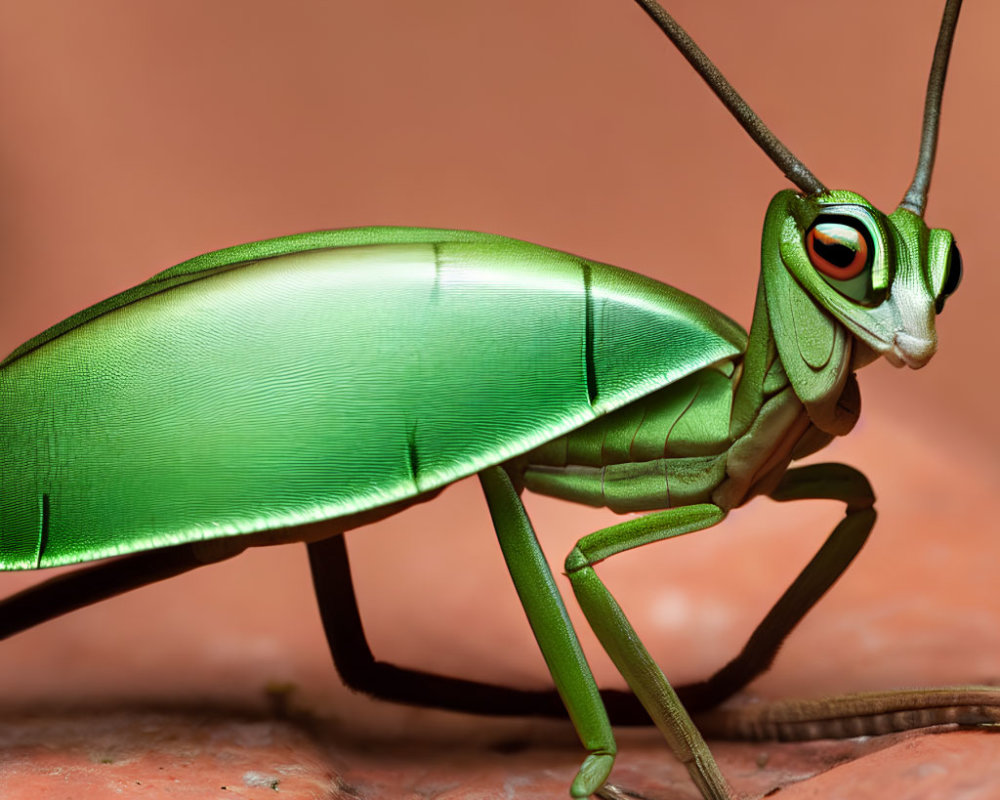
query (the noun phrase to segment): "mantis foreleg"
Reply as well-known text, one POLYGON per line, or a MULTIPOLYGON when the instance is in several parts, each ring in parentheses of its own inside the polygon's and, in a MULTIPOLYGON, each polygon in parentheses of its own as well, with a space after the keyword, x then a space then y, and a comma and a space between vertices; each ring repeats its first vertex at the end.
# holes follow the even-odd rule
POLYGON ((812 607, 843 573, 863 546, 875 522, 874 495, 867 479, 861 472, 844 464, 828 463, 807 466, 789 470, 770 496, 777 501, 804 499, 836 499, 846 503, 845 518, 839 523, 818 552, 778 600, 755 630, 740 653, 706 681, 685 687, 684 704, 691 711, 711 708, 721 703, 769 668, 784 640, 812 607))
MULTIPOLYGON (((965 686, 855 694, 805 701, 782 701, 697 715, 700 729, 721 738, 762 739, 816 739, 876 735, 943 724, 989 725, 1000 723, 1000 690, 995 687, 965 686)), ((836 499, 846 503, 845 516, 814 557, 757 628, 740 654, 704 684, 715 704, 729 696, 723 688, 728 682, 739 686, 768 669, 782 641, 808 611, 842 574, 866 541, 875 521, 874 496, 866 476, 853 468, 839 463, 825 463, 789 470, 770 496, 779 501, 806 499, 836 499)))

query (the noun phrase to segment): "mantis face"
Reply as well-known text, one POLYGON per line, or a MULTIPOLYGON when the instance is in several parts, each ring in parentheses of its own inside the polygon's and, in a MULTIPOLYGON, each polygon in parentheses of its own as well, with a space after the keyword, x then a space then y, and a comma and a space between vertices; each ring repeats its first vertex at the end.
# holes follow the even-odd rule
POLYGON ((887 217, 859 195, 844 191, 831 191, 815 199, 782 191, 771 204, 782 209, 776 252, 768 256, 768 238, 765 233, 765 270, 786 269, 817 305, 839 321, 876 355, 884 355, 893 366, 919 368, 927 363, 936 350, 935 315, 943 310, 946 298, 956 290, 961 277, 961 259, 952 234, 944 229, 929 229, 920 216, 902 206, 887 217))

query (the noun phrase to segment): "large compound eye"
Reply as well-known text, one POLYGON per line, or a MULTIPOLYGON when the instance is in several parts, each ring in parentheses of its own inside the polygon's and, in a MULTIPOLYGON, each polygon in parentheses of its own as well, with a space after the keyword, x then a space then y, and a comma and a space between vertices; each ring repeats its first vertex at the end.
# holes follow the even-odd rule
POLYGON ((811 264, 822 274, 835 280, 849 280, 858 276, 871 265, 873 250, 868 234, 858 222, 848 217, 820 216, 807 231, 805 238, 807 252, 811 264))
POLYGON ((949 252, 947 270, 943 287, 935 302, 936 313, 941 313, 945 304, 945 300, 956 291, 961 281, 962 275, 962 262, 961 255, 953 239, 949 252))

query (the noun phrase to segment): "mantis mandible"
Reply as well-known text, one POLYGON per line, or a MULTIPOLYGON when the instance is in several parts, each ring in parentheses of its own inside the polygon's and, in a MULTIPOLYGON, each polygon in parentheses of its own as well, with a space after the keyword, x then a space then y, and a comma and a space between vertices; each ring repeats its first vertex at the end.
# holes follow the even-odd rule
POLYGON ((43 517, 46 512, 45 511, 45 507, 43 502, 42 511, 43 517))

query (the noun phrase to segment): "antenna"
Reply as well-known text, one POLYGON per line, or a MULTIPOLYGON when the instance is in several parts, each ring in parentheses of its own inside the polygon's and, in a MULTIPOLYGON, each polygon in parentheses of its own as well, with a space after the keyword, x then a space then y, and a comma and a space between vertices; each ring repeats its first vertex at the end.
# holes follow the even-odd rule
MULTIPOLYGON (((786 177, 808 195, 824 194, 828 190, 796 156, 774 135, 725 78, 718 69, 676 21, 654 0, 636 0, 673 43, 745 129, 750 136, 782 171, 786 177)), ((953 0, 956 6, 961 0, 953 0)), ((931 148, 933 161, 933 142, 931 148)), ((944 55, 945 65, 948 58, 944 55)))
POLYGON ((927 88, 918 163, 913 180, 900 205, 922 217, 924 213, 935 157, 943 89, 955 30, 962 0, 947 0, 936 46, 927 88))

